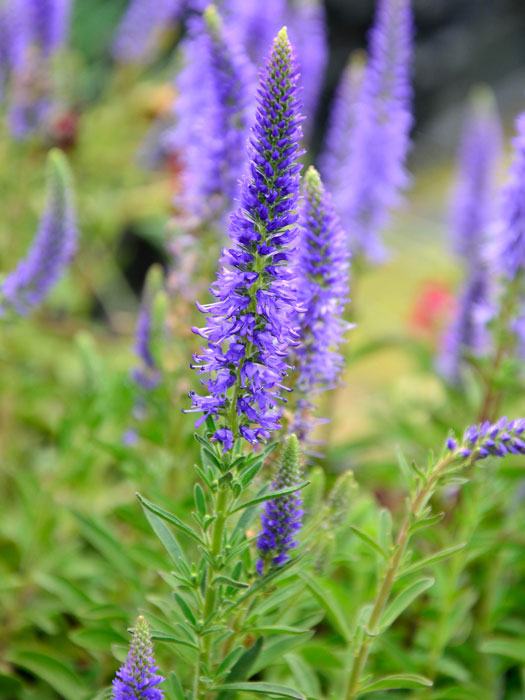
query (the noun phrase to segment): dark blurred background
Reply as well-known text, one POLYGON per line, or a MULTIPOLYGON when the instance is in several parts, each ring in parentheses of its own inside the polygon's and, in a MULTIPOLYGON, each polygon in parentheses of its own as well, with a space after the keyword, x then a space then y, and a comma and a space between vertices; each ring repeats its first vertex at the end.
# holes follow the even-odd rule
MULTIPOLYGON (((472 86, 481 83, 488 84, 495 92, 504 120, 508 120, 525 108, 525 0, 413 0, 416 21, 415 99, 417 156, 449 156, 447 133, 456 133, 466 95, 472 86)), ((331 52, 323 98, 319 107, 319 124, 324 124, 328 110, 328 106, 339 76, 352 49, 366 46, 366 38, 373 14, 375 0, 325 0, 331 52)), ((322 131, 319 127, 317 139, 322 131)))

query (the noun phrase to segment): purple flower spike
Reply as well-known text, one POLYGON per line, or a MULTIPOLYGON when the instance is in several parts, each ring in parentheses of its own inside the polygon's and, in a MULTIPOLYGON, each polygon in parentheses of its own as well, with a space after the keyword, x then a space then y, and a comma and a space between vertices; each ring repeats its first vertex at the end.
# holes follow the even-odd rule
POLYGON ((451 226, 454 238, 454 246, 458 254, 465 259, 471 269, 479 263, 488 226, 492 222, 496 167, 502 154, 502 130, 493 96, 488 90, 478 91, 473 96, 463 131, 459 155, 458 177, 452 201, 451 226))
POLYGON ((510 279, 514 279, 519 272, 525 270, 525 112, 517 120, 516 124, 517 134, 514 140, 514 161, 511 167, 509 181, 503 193, 500 221, 500 229, 497 236, 498 244, 498 262, 500 270, 510 279))
POLYGON ((465 432, 461 443, 449 437, 446 444, 448 451, 455 453, 462 458, 470 457, 472 462, 479 461, 490 456, 501 457, 511 454, 525 455, 525 442, 523 435, 525 428, 525 418, 509 421, 505 416, 492 424, 487 421, 481 424, 470 426, 465 432))
POLYGON ((348 300, 348 279, 349 257, 347 239, 336 214, 329 193, 325 191, 316 168, 309 167, 304 182, 304 198, 300 213, 301 235, 297 265, 299 284, 298 300, 304 312, 300 314, 300 329, 301 341, 295 352, 295 364, 298 376, 297 389, 300 399, 297 414, 291 430, 302 440, 306 439, 310 431, 309 418, 312 406, 311 397, 319 392, 334 388, 337 384, 343 365, 343 359, 338 349, 349 326, 343 319, 344 308, 348 300))
POLYGON ((141 62, 149 59, 156 46, 160 34, 179 17, 184 8, 184 0, 135 0, 131 1, 119 25, 113 45, 113 56, 119 61, 126 63, 132 63, 141 62))
POLYGON ((450 326, 445 333, 437 366, 443 377, 452 384, 460 385, 462 362, 466 352, 481 356, 488 348, 491 340, 487 325, 493 313, 491 302, 492 292, 490 261, 485 253, 487 230, 491 222, 495 167, 501 152, 501 129, 490 93, 482 92, 475 95, 471 105, 469 117, 466 123, 460 151, 458 184, 454 193, 452 227, 456 251, 463 259, 466 270, 466 280, 459 298, 457 311, 450 326))
POLYGON ((0 316, 9 309, 23 316, 40 303, 63 274, 75 251, 77 236, 76 220, 70 172, 65 158, 61 152, 56 150, 50 152, 48 159, 48 186, 46 206, 36 236, 28 254, 4 280, 0 286, 0 316))
POLYGON ((185 44, 186 66, 179 77, 178 88, 179 96, 175 106, 177 123, 171 139, 173 145, 178 146, 183 159, 181 206, 189 213, 199 219, 215 218, 230 210, 238 194, 239 182, 246 165, 246 146, 253 107, 253 70, 235 35, 222 22, 214 6, 209 6, 203 16, 193 19, 191 34, 185 44))
POLYGON ((335 93, 331 109, 324 147, 320 157, 320 167, 324 182, 333 196, 338 213, 344 221, 348 212, 348 179, 351 173, 351 161, 357 115, 357 109, 364 71, 364 54, 356 52, 345 70, 335 93))
POLYGON ((364 77, 355 130, 350 175, 347 188, 349 194, 348 209, 348 226, 350 231, 352 251, 372 262, 379 262, 385 254, 380 234, 388 220, 389 210, 399 203, 401 190, 407 186, 409 179, 405 169, 405 162, 409 144, 409 135, 412 123, 410 74, 411 68, 413 27, 410 0, 379 0, 374 24, 369 41, 369 58, 364 77))
POLYGON ((266 440, 280 425, 283 384, 290 368, 287 359, 291 347, 298 339, 295 321, 297 306, 292 259, 297 233, 297 207, 299 195, 301 122, 298 88, 299 77, 292 48, 284 27, 278 34, 260 80, 257 114, 249 149, 249 172, 242 184, 239 207, 230 219, 231 247, 223 251, 217 279, 210 290, 217 301, 200 307, 207 319, 206 327, 194 330, 207 341, 207 346, 195 359, 195 369, 208 376, 203 382, 208 392, 206 396, 192 394, 192 411, 204 413, 200 423, 209 415, 220 423, 214 437, 227 450, 232 438, 241 436, 252 444, 266 440))
MULTIPOLYGON (((257 546, 260 556, 256 566, 258 574, 262 575, 268 566, 280 566, 286 563, 290 558, 289 551, 297 546, 296 534, 302 528, 302 500, 299 490, 266 502, 261 518, 262 530, 257 540, 257 546)), ((283 451, 283 455, 275 478, 271 486, 272 491, 280 490, 299 485, 301 479, 300 450, 298 439, 294 434, 287 438, 283 451)))
POLYGON ((164 694, 158 686, 165 680, 158 672, 153 653, 150 628, 144 617, 140 616, 137 620, 133 633, 129 652, 126 661, 117 673, 113 685, 113 700, 163 700, 164 694))

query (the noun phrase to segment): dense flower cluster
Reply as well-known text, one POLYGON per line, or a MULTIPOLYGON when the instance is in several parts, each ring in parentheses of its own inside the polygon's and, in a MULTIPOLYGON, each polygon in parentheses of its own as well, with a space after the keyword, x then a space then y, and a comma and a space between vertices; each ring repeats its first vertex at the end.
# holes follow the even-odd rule
POLYGON ((7 0, 3 9, 2 26, 3 24, 2 38, 5 43, 4 53, 6 54, 11 85, 9 113, 8 115, 11 131, 16 138, 22 138, 41 127, 49 117, 53 103, 53 89, 51 80, 50 61, 55 53, 64 45, 68 33, 71 11, 71 0, 7 0))
POLYGON ((163 691, 158 687, 165 679, 159 674, 154 658, 149 624, 141 615, 137 620, 133 633, 129 651, 126 661, 117 673, 113 685, 113 700, 161 700, 165 697, 163 691))
POLYGON ((283 382, 289 370, 287 359, 291 345, 298 340, 294 320, 297 310, 294 276, 291 266, 292 251, 297 235, 297 205, 299 192, 301 121, 298 93, 298 73, 292 48, 284 27, 277 36, 260 82, 257 114, 249 149, 249 173, 242 185, 239 207, 232 216, 229 229, 232 245, 223 252, 217 279, 211 289, 216 301, 199 307, 207 317, 207 327, 194 330, 207 341, 207 346, 195 359, 195 367, 206 376, 207 396, 192 394, 193 410, 220 421, 214 437, 226 450, 231 448, 235 437, 239 435, 251 443, 267 439, 280 425, 283 382))
MULTIPOLYGON (((290 558, 289 551, 297 546, 296 534, 301 529, 303 512, 302 505, 302 500, 299 490, 267 501, 261 517, 262 530, 257 540, 257 547, 260 557, 257 563, 257 570, 259 574, 263 574, 267 565, 279 566, 285 564, 290 558)), ((280 464, 275 478, 271 487, 274 492, 299 485, 301 476, 299 441, 295 435, 291 435, 285 444, 280 464)))
POLYGON ((0 286, 0 315, 8 309, 20 314, 25 314, 41 302, 63 273, 75 250, 77 237, 76 217, 69 171, 65 158, 58 150, 50 153, 48 164, 48 187, 46 205, 36 236, 27 255, 12 272, 7 275, 0 286))
POLYGON ((300 397, 292 429, 302 439, 307 438, 311 425, 312 397, 318 392, 336 387, 343 364, 343 359, 338 350, 348 325, 343 319, 344 309, 348 299, 348 279, 349 257, 347 239, 334 208, 330 195, 324 188, 316 168, 310 167, 304 179, 304 196, 300 212, 300 241, 297 264, 298 284, 298 298, 302 311, 300 315, 300 343, 295 351, 295 366, 297 373, 296 389, 300 397))
POLYGON ((412 14, 409 0, 379 0, 375 23, 370 36, 369 59, 365 71, 354 132, 351 136, 353 143, 351 158, 350 178, 346 185, 349 194, 348 209, 340 213, 351 234, 351 243, 353 251, 373 262, 383 258, 384 250, 379 235, 388 218, 388 211, 398 202, 400 190, 408 184, 408 176, 405 170, 405 161, 409 145, 409 134, 412 123, 410 71, 412 52, 412 14))
POLYGON ((472 425, 465 431, 462 441, 458 442, 454 437, 449 437, 447 441, 447 449, 463 458, 470 458, 474 461, 484 459, 490 456, 504 457, 508 454, 525 454, 525 440, 522 436, 525 432, 525 418, 510 420, 503 416, 495 424, 488 421, 478 425, 472 425))
POLYGON ((144 0, 131 0, 119 25, 113 45, 113 54, 116 59, 125 63, 130 63, 142 61, 148 58, 155 47, 159 36, 165 28, 179 16, 184 6, 184 0, 144 0))
POLYGON ((253 74, 251 66, 236 36, 223 24, 214 7, 209 6, 202 17, 195 17, 191 24, 191 33, 185 44, 186 65, 179 78, 178 85, 179 96, 175 105, 177 123, 171 139, 172 146, 179 147, 183 162, 181 205, 186 211, 202 220, 229 211, 238 192, 238 184, 246 164, 246 144, 253 106, 253 74))

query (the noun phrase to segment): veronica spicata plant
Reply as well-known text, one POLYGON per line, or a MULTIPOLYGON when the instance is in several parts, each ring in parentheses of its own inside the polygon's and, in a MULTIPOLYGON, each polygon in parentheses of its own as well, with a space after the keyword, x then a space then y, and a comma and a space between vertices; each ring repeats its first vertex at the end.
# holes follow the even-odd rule
POLYGON ((63 274, 71 260, 76 248, 77 238, 76 216, 70 172, 66 159, 61 152, 56 150, 49 153, 47 167, 47 191, 45 208, 36 235, 28 253, 18 264, 0 283, 0 315, 12 314, 25 315, 41 303, 63 274))
MULTIPOLYGON (((292 556, 302 516, 299 492, 305 484, 301 483, 299 447, 296 437, 288 437, 277 458, 276 477, 271 485, 266 478, 251 491, 272 447, 254 450, 251 446, 269 438, 279 429, 280 397, 288 367, 287 356, 295 337, 293 321, 297 312, 296 291, 293 283, 292 248, 297 236, 297 203, 299 190, 300 120, 297 71, 292 48, 284 28, 274 41, 265 69, 261 73, 257 112, 249 150, 250 167, 241 189, 240 205, 230 221, 231 245, 222 254, 217 283, 211 288, 218 301, 201 308, 207 314, 207 326, 197 332, 208 344, 196 358, 196 369, 206 377, 207 396, 192 394, 193 410, 203 413, 204 433, 196 436, 201 448, 201 465, 196 468, 199 480, 194 489, 194 524, 186 524, 175 514, 140 496, 147 518, 171 556, 175 569, 170 578, 177 607, 166 621, 170 636, 187 640, 184 666, 190 673, 171 672, 178 688, 188 682, 193 700, 204 700, 240 690, 302 698, 301 694, 280 685, 250 680, 252 669, 264 646, 264 626, 270 619, 274 633, 286 635, 287 626, 279 627, 277 607, 270 606, 274 582, 292 569, 300 558, 292 556), (263 503, 262 528, 258 538, 249 530, 263 503), (179 536, 196 547, 195 556, 179 543, 179 536), (255 639, 249 635, 259 626, 262 632, 255 639)), ((295 594, 284 581, 279 596, 295 594)), ((297 621, 298 611, 292 611, 290 625, 297 621)))
POLYGON ((294 352, 294 364, 296 374, 294 412, 291 429, 303 441, 308 441, 312 429, 317 421, 313 417, 315 398, 319 393, 336 387, 343 367, 343 358, 339 351, 345 332, 349 327, 343 318, 349 290, 349 262, 348 241, 334 208, 330 195, 323 186, 318 173, 312 165, 304 177, 303 199, 300 211, 300 240, 298 248, 297 270, 299 303, 301 308, 299 315, 300 342, 294 352))

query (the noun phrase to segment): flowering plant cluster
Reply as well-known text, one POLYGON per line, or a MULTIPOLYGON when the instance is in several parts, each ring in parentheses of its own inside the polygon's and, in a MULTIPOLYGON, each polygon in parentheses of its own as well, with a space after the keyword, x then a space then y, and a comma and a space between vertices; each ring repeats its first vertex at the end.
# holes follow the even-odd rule
MULTIPOLYGON (((412 122, 414 16, 411 0, 377 0, 367 54, 354 53, 340 78, 317 154, 315 117, 328 62, 326 16, 318 0, 218 0, 216 5, 197 0, 130 1, 113 23, 102 62, 116 71, 97 97, 93 89, 79 141, 47 154, 47 188, 41 208, 15 183, 16 221, 43 212, 26 254, 23 234, 11 236, 0 280, 0 439, 0 457, 6 456, 4 520, 0 528, 4 601, 0 699, 237 700, 261 697, 300 700, 354 700, 365 696, 461 700, 523 697, 525 558, 523 554, 525 422, 524 414, 525 116, 519 117, 509 178, 497 193, 503 136, 494 99, 486 89, 474 90, 461 140, 449 225, 462 276, 455 304, 446 320, 443 282, 434 282, 441 312, 421 304, 422 325, 436 325, 439 342, 390 331, 401 273, 378 267, 386 253, 382 235, 410 180, 406 165, 412 122), (168 157, 137 162, 123 178, 115 152, 126 142, 125 163, 138 145, 168 157), (153 124, 144 146, 145 121, 136 120, 130 144, 115 125, 136 104, 153 124), (142 87, 160 73, 167 79, 162 89, 142 87), (111 237, 115 220, 123 225, 119 242, 111 237), (76 195, 68 160, 77 173, 76 195), (93 160, 86 144, 94 133, 93 160)), ((7 0, 0 7, 1 66, 13 136, 35 136, 26 144, 6 142, 6 155, 30 174, 49 141, 43 138, 55 101, 50 68, 65 45, 72 16, 75 42, 86 10, 66 0, 7 0)))

